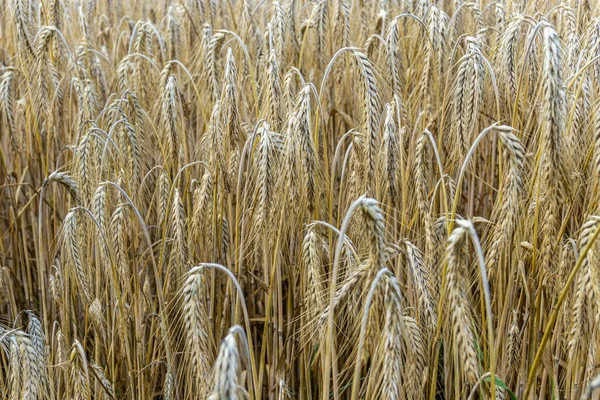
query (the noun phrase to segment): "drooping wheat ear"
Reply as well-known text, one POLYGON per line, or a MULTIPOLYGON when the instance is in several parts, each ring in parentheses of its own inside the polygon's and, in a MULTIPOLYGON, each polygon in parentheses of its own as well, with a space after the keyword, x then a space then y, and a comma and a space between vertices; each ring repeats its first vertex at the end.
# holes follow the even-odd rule
POLYGON ((47 185, 53 182, 57 182, 65 187, 73 199, 76 204, 80 203, 80 194, 79 185, 65 172, 54 171, 44 180, 44 185, 47 185))
MULTIPOLYGON (((359 8, 358 26, 359 24, 359 41, 363 41, 369 34, 368 26, 370 21, 369 20, 369 14, 370 8, 367 3, 367 2, 363 0, 355 4, 359 5, 358 10, 359 8)), ((351 11, 355 12, 354 10, 351 11)))
POLYGON ((466 53, 461 60, 458 68, 453 97, 452 132, 452 141, 451 146, 452 154, 455 160, 461 160, 467 153, 469 149, 473 134, 476 128, 480 108, 483 102, 484 76, 485 72, 484 67, 483 55, 481 53, 481 45, 476 37, 468 37, 465 39, 467 46, 466 53))
POLYGON ((566 64, 568 68, 568 74, 576 74, 580 60, 581 49, 580 45, 581 39, 577 32, 576 26, 574 26, 569 28, 567 33, 566 40, 566 64))
POLYGON ((391 84, 392 93, 402 96, 404 84, 400 71, 405 72, 402 63, 402 58, 398 56, 398 41, 399 37, 398 26, 398 19, 394 18, 389 25, 386 37, 386 64, 391 84))
POLYGON ((222 221, 221 226, 221 256, 224 264, 227 264, 227 259, 230 249, 231 242, 231 238, 229 228, 229 224, 226 218, 221 216, 218 218, 222 221))
MULTIPOLYGON (((579 151, 578 147, 583 151, 587 150, 587 144, 582 144, 586 142, 572 139, 578 135, 587 136, 587 129, 589 114, 592 109, 591 100, 592 78, 600 76, 595 73, 600 67, 596 62, 594 68, 583 74, 575 81, 578 82, 569 89, 565 87, 566 97, 568 102, 567 109, 573 112, 571 127, 572 134, 567 135, 565 139, 567 146, 579 151)), ((600 55, 598 48, 600 45, 600 24, 597 22, 591 26, 591 35, 590 39, 593 39, 593 48, 589 49, 585 48, 583 52, 580 50, 585 46, 578 32, 577 25, 577 19, 575 11, 568 6, 560 13, 564 20, 561 37, 566 37, 566 43, 565 50, 566 60, 565 71, 569 77, 576 74, 586 61, 586 55, 591 55, 596 56, 600 55)))
POLYGON ((289 70, 288 70, 284 76, 283 83, 284 109, 284 114, 288 116, 288 126, 289 124, 289 118, 291 118, 291 113, 293 112, 293 108, 298 92, 298 88, 306 85, 304 78, 298 69, 293 67, 289 70))
POLYGON ((282 104, 281 93, 281 86, 278 68, 278 62, 275 51, 271 49, 269 56, 265 73, 265 78, 266 84, 264 88, 265 92, 264 106, 265 108, 264 115, 274 131, 279 131, 282 127, 283 120, 281 102, 282 104))
POLYGON ((21 381, 18 390, 20 394, 19 398, 23 400, 36 400, 41 393, 41 375, 42 371, 39 370, 39 355, 30 335, 26 334, 21 331, 17 331, 15 334, 16 342, 19 347, 20 361, 20 369, 21 381))
POLYGON ((81 399, 90 399, 90 383, 87 359, 83 348, 79 341, 75 340, 73 344, 69 358, 70 364, 70 375, 71 383, 75 397, 81 399))
POLYGON ((66 340, 65 336, 60 328, 58 328, 58 329, 55 336, 56 336, 56 352, 57 358, 59 363, 62 364, 67 362, 67 349, 66 340))
MULTIPOLYGON (((447 192, 448 202, 452 202, 456 196, 457 185, 453 178, 449 175, 447 173, 444 177, 444 178, 447 182, 447 192)), ((460 203, 457 208, 457 212, 461 213, 464 208, 460 203)))
MULTIPOLYGON (((374 35, 369 36, 366 41, 362 47, 364 52, 367 56, 367 57, 372 58, 375 56, 375 53, 382 44, 380 38, 381 37, 377 34, 372 34, 374 35)), ((378 22, 382 20, 380 19, 379 18, 378 22)))
MULTIPOLYGON (((354 272, 360 268, 360 263, 358 259, 359 257, 355 246, 348 236, 344 234, 344 239, 342 245, 342 256, 343 263, 346 267, 346 271, 343 271, 342 277, 347 278, 350 272, 354 272)), ((330 252, 329 247, 325 241, 322 246, 323 253, 327 260, 329 260, 330 252)))
POLYGON ((133 125, 126 121, 125 121, 122 126, 127 139, 128 161, 129 173, 129 183, 132 190, 136 190, 140 181, 141 163, 141 149, 138 140, 136 131, 133 125))
MULTIPOLYGON (((122 59, 119 62, 116 69, 116 73, 120 91, 124 91, 133 87, 134 83, 132 80, 134 76, 135 70, 135 65, 133 61, 131 56, 127 56, 122 59)), ((141 94, 143 100, 143 91, 141 94)))
POLYGON ((165 157, 165 164, 175 163, 175 167, 178 165, 179 157, 179 129, 180 123, 178 113, 178 102, 177 104, 178 94, 177 79, 172 73, 172 63, 167 63, 161 74, 161 123, 166 136, 167 149, 167 153, 165 157))
MULTIPOLYGON (((576 353, 588 347, 589 343, 590 335, 592 328, 589 323, 590 317, 594 318, 596 325, 600 319, 600 282, 598 278, 596 270, 591 262, 590 262, 594 255, 594 249, 590 249, 580 268, 576 285, 575 290, 571 324, 568 347, 569 359, 578 355, 576 353)), ((590 239, 598 228, 600 221, 597 217, 591 217, 588 221, 584 223, 581 229, 578 246, 580 250, 586 247, 590 239)))
MULTIPOLYGON (((336 0, 334 7, 334 28, 333 37, 334 49, 339 49, 351 46, 350 45, 350 8, 346 0, 336 0)), ((344 85, 341 84, 345 76, 345 71, 344 67, 341 63, 336 65, 333 72, 336 85, 334 88, 336 92, 335 102, 340 104, 345 103, 348 99, 345 98, 344 93, 345 90, 344 85)))
POLYGON ((399 394, 404 393, 409 398, 422 399, 424 394, 423 389, 426 383, 427 370, 425 365, 427 358, 423 337, 416 321, 410 317, 404 315, 400 287, 395 277, 384 277, 386 285, 385 296, 385 321, 382 333, 384 355, 382 371, 382 388, 381 395, 386 399, 397 399, 399 394))
POLYGON ((595 365, 596 355, 596 342, 593 340, 591 340, 586 350, 585 355, 587 360, 584 368, 582 372, 582 377, 584 381, 588 381, 593 378, 597 374, 595 365))
POLYGON ((63 285, 62 278, 59 266, 58 261, 55 261, 55 263, 52 267, 52 272, 49 277, 50 291, 52 298, 56 304, 60 304, 63 285))
POLYGON ((272 200, 273 184, 273 175, 275 163, 275 153, 272 133, 267 124, 263 124, 258 130, 259 142, 256 154, 256 160, 255 164, 257 169, 258 201, 258 207, 256 223, 262 232, 266 233, 269 221, 272 200))
POLYGON ((213 24, 218 20, 223 18, 222 8, 218 6, 220 5, 219 4, 218 0, 209 0, 210 8, 210 13, 211 21, 213 24))
POLYGON ((228 176, 228 172, 226 156, 228 142, 225 140, 227 131, 222 128, 221 108, 222 108, 220 99, 219 101, 215 102, 209 123, 207 128, 208 138, 212 147, 210 155, 212 163, 217 166, 220 179, 216 182, 220 185, 222 183, 227 191, 231 192, 230 181, 228 176))
POLYGON ((198 267, 190 270, 188 277, 183 287, 182 292, 183 326, 186 346, 186 360, 191 366, 197 387, 200 393, 206 393, 208 380, 210 376, 210 364, 212 360, 211 345, 211 339, 209 330, 210 324, 206 308, 205 300, 205 292, 203 282, 203 267, 198 267))
MULTIPOLYGON (((234 149, 230 154, 229 158, 228 169, 228 176, 230 177, 232 189, 237 186, 237 181, 234 185, 235 178, 239 172, 239 165, 241 158, 241 154, 244 149, 234 149)), ((237 195, 234 190, 232 190, 231 194, 233 196, 237 195)))
POLYGON ((24 50, 30 54, 28 55, 33 55, 34 51, 32 45, 31 31, 32 31, 30 11, 28 6, 24 0, 16 0, 13 4, 14 8, 14 16, 16 28, 17 39, 16 43, 20 46, 24 46, 24 50))
POLYGON ((105 268, 100 268, 97 270, 101 273, 112 283, 114 282, 114 276, 110 268, 111 266, 111 260, 109 247, 105 230, 95 224, 93 224, 96 235, 93 235, 99 249, 98 249, 101 265, 105 268))
POLYGON ((27 328, 27 332, 33 348, 35 357, 34 361, 36 364, 36 370, 38 374, 39 390, 42 392, 50 391, 47 366, 46 338, 40 321, 33 313, 28 311, 27 313, 29 320, 27 328))
POLYGON ((162 226, 167 214, 167 206, 170 188, 171 185, 169 176, 165 169, 161 169, 158 182, 156 194, 157 214, 158 219, 157 224, 162 226))
POLYGON ((201 65, 195 65, 196 70, 200 69, 204 72, 203 68, 206 68, 203 64, 207 59, 210 43, 213 34, 211 25, 208 23, 204 23, 201 30, 200 39, 198 42, 198 53, 199 57, 194 61, 201 65))
MULTIPOLYGON (((360 210, 366 225, 366 231, 369 243, 369 248, 370 256, 368 261, 369 269, 364 278, 362 285, 362 291, 366 292, 369 287, 373 284, 375 275, 385 267, 385 263, 387 256, 384 239, 385 227, 385 222, 383 218, 382 211, 374 200, 366 198, 361 203, 360 210)), ((370 308, 368 324, 366 330, 366 335, 367 339, 363 353, 360 355, 365 362, 376 350, 378 343, 377 338, 382 326, 382 318, 385 313, 385 297, 383 291, 375 291, 370 308)), ((350 299, 348 312, 352 313, 354 308, 358 305, 358 299, 355 297, 350 299)))
POLYGON ((403 239, 402 242, 405 255, 408 262, 418 298, 420 308, 421 320, 421 324, 428 329, 432 329, 437 322, 437 313, 436 309, 438 288, 436 281, 432 276, 433 274, 429 267, 423 259, 423 254, 419 248, 407 239, 403 239))
POLYGON ((512 106, 517 93, 518 81, 518 57, 519 41, 522 36, 522 30, 521 25, 523 22, 523 17, 517 16, 509 22, 502 34, 500 40, 498 54, 500 66, 498 73, 500 80, 503 84, 504 89, 504 96, 512 106))
POLYGON ((272 5, 272 17, 269 24, 271 29, 270 33, 273 37, 269 38, 273 45, 273 50, 275 50, 276 56, 279 61, 284 64, 284 60, 285 52, 284 54, 286 33, 285 18, 285 14, 284 9, 279 1, 274 1, 272 5))
MULTIPOLYGON (((125 178, 125 172, 123 169, 119 169, 117 175, 117 183, 116 181, 117 186, 121 188, 125 188, 125 183, 126 185, 125 178)), ((123 197, 122 195, 121 197, 123 197)))
POLYGON ((361 201, 359 209, 363 219, 368 237, 369 253, 369 261, 376 272, 383 267, 385 260, 385 244, 384 240, 385 226, 385 222, 380 208, 376 200, 369 198, 365 198, 361 201))
POLYGON ((207 221, 212 221, 212 215, 213 211, 212 202, 213 191, 212 186, 212 177, 210 172, 206 171, 203 176, 201 184, 194 190, 193 199, 193 209, 191 225, 191 236, 196 241, 200 240, 203 236, 205 226, 207 225, 207 221))
POLYGON ((64 225, 64 231, 65 243, 74 271, 77 284, 86 304, 90 305, 92 298, 88 278, 87 269, 83 262, 83 255, 80 249, 81 232, 78 231, 77 212, 72 209, 65 217, 63 225, 64 225))
POLYGON ((97 111, 99 106, 99 102, 98 95, 94 82, 90 79, 86 79, 84 89, 84 93, 83 93, 90 119, 95 119, 97 115, 97 111))
POLYGON ((77 113, 79 117, 78 119, 77 126, 82 126, 85 121, 92 119, 87 111, 87 107, 85 103, 85 99, 83 96, 83 88, 81 85, 81 81, 75 76, 71 79, 71 83, 73 86, 77 100, 77 113))
MULTIPOLYGON (((432 257, 434 246, 434 229, 433 218, 430 210, 428 190, 429 162, 429 158, 427 144, 428 138, 425 132, 418 139, 416 143, 415 154, 415 165, 414 169, 417 201, 417 205, 421 214, 421 218, 424 222, 425 236, 425 253, 428 257, 432 257)), ((432 258, 427 261, 431 262, 432 258)))
MULTIPOLYGON (((382 6, 377 14, 372 16, 375 17, 375 21, 372 26, 371 30, 372 34, 367 41, 368 42, 377 35, 382 36, 384 35, 387 24, 388 12, 386 9, 384 2, 382 2, 382 6)), ((364 48, 367 54, 371 55, 373 53, 366 51, 369 47, 365 44, 364 48)), ((373 44, 378 45, 378 43, 376 42, 373 44)))
POLYGON ((518 323, 517 312, 513 310, 512 320, 508 335, 506 347, 505 365, 504 369, 505 373, 506 383, 509 385, 514 382, 514 378, 516 378, 516 368, 513 367, 519 363, 519 353, 521 345, 520 331, 518 323))
POLYGON ((130 293, 130 275, 131 277, 129 262, 127 247, 128 243, 127 236, 127 205, 122 204, 117 206, 111 218, 111 233, 112 242, 115 258, 116 267, 121 288, 125 293, 130 293))
MULTIPOLYGON (((177 188, 175 188, 173 198, 171 214, 171 233, 173 241, 172 243, 169 264, 169 270, 167 274, 172 283, 176 282, 178 278, 182 275, 188 262, 188 249, 187 236, 185 228, 186 216, 183 201, 177 188)), ((170 286, 168 281, 166 285, 170 286)))
POLYGON ((95 163, 95 152, 94 129, 96 128, 93 128, 84 135, 78 147, 77 152, 78 177, 81 184, 81 189, 84 205, 91 201, 92 192, 92 187, 97 183, 95 163))
POLYGON ((97 1, 98 0, 91 0, 87 5, 85 8, 85 18, 89 21, 93 21, 94 15, 96 11, 97 1))
POLYGON ((9 371, 6 389, 3 393, 6 395, 8 400, 20 400, 20 395, 21 385, 22 379, 20 350, 17 341, 14 337, 9 337, 9 371))
POLYGON ((64 17, 64 7, 61 0, 51 0, 49 8, 49 18, 51 25, 55 26, 59 30, 61 30, 64 17))
MULTIPOLYGON (((565 240, 561 247, 558 275, 558 279, 559 285, 564 285, 567 280, 572 268, 576 260, 578 248, 576 240, 570 238, 565 240)), ((571 310, 574 296, 573 295, 574 291, 572 291, 567 297, 563 305, 564 310, 571 310)), ((569 312, 565 312, 564 317, 564 326, 568 326, 572 318, 572 314, 569 312)), ((568 342, 568 335, 567 335, 561 339, 561 349, 566 349, 568 342)))
POLYGON ((306 86, 300 92, 295 107, 295 123, 292 128, 299 139, 301 159, 298 164, 301 168, 300 175, 304 194, 307 200, 309 212, 312 213, 316 205, 317 192, 315 176, 317 172, 317 159, 311 131, 311 120, 310 87, 306 86))
POLYGON ((100 337, 105 338, 105 328, 103 319, 104 317, 101 301, 96 297, 92 302, 88 308, 88 313, 93 326, 100 337))
POLYGON ((138 97, 136 93, 135 93, 130 90, 123 90, 123 96, 127 101, 128 116, 128 120, 138 129, 142 126, 145 116, 145 112, 143 109, 138 97))
POLYGON ((507 13, 506 6, 502 3, 497 3, 494 8, 495 8, 496 20, 496 25, 497 29, 502 30, 504 29, 506 21, 506 17, 507 13))
POLYGON ((204 61, 205 81, 208 83, 211 97, 213 102, 220 98, 220 90, 221 86, 219 82, 218 73, 219 53, 225 38, 225 34, 218 32, 212 36, 203 55, 204 61))
POLYGON ((361 93, 363 102, 364 120, 364 127, 366 147, 366 152, 365 186, 368 194, 372 194, 374 187, 377 155, 378 143, 379 121, 379 102, 377 84, 373 66, 370 60, 362 53, 357 51, 353 51, 354 58, 359 70, 359 74, 361 85, 361 93))
POLYGON ((473 385, 479 380, 479 369, 477 355, 475 347, 475 339, 471 327, 472 326, 470 313, 468 295, 465 291, 468 287, 465 275, 465 252, 466 240, 469 234, 465 227, 458 225, 452 232, 448 239, 445 260, 447 264, 447 273, 446 277, 448 290, 452 329, 454 342, 457 351, 461 362, 461 371, 468 384, 473 385))
POLYGON ((307 321, 312 321, 317 317, 319 312, 325 308, 325 299, 323 298, 324 290, 322 279, 322 259, 320 238, 312 226, 304 237, 302 250, 304 266, 306 270, 306 289, 305 312, 307 321))
POLYGON ((0 126, 9 135, 12 152, 14 158, 18 158, 21 146, 20 142, 21 142, 16 129, 14 109, 14 90, 13 86, 14 76, 14 71, 8 69, 0 78, 0 126))
POLYGON ((397 127, 394 119, 395 113, 395 104, 393 101, 387 104, 382 145, 382 150, 380 156, 381 169, 384 175, 385 181, 385 186, 384 190, 387 195, 392 206, 397 207, 399 199, 399 188, 397 184, 398 178, 398 170, 400 159, 400 152, 397 127))
MULTIPOLYGON (((241 148, 245 142, 245 133, 241 126, 239 116, 239 102, 236 82, 237 76, 237 70, 233 53, 230 47, 227 53, 223 87, 221 94, 220 108, 217 110, 220 114, 218 123, 220 132, 212 130, 214 146, 219 146, 220 155, 217 157, 220 162, 220 168, 224 181, 226 191, 230 192, 234 184, 232 182, 237 172, 235 164, 232 172, 230 167, 235 161, 236 154, 241 148)), ((216 121, 211 121, 211 125, 218 121, 216 121)))
POLYGON ((399 399, 405 396, 403 388, 403 382, 408 379, 404 377, 403 357, 406 350, 403 348, 402 331, 402 312, 401 305, 402 304, 390 299, 392 296, 390 291, 387 303, 384 328, 382 333, 383 337, 384 354, 382 374, 381 398, 387 400, 392 400, 399 399))
POLYGON ((181 46, 182 39, 181 34, 181 25, 178 18, 175 14, 173 6, 169 6, 169 9, 167 14, 166 29, 166 33, 167 53, 170 60, 174 60, 178 58, 179 49, 181 46))
MULTIPOLYGON (((330 312, 335 312, 336 310, 343 302, 348 300, 350 294, 364 282, 366 277, 373 269, 369 261, 361 263, 350 272, 340 288, 337 291, 334 297, 333 306, 331 309, 329 305, 320 313, 317 324, 321 334, 326 327, 326 323, 330 312)), ((352 313, 350 317, 354 317, 352 313)))
MULTIPOLYGON (((143 101, 147 100, 148 94, 150 90, 147 86, 147 80, 149 68, 142 58, 132 58, 133 78, 134 85, 133 89, 138 93, 143 101)), ((152 25, 148 22, 139 21, 136 26, 138 26, 138 31, 135 43, 133 48, 134 52, 146 55, 151 58, 153 56, 152 43, 152 38, 153 30, 152 25)))
POLYGON ((212 88, 211 83, 208 79, 209 75, 208 69, 209 67, 206 63, 210 56, 209 53, 210 41, 213 35, 212 28, 207 22, 202 25, 202 30, 196 43, 194 46, 193 65, 193 69, 197 74, 206 79, 203 83, 202 87, 205 92, 203 94, 209 97, 213 100, 212 95, 212 88))
POLYGON ((433 51, 427 54, 432 58, 430 62, 431 74, 434 70, 437 74, 430 77, 433 79, 441 79, 446 69, 449 30, 450 18, 443 10, 432 4, 427 14, 426 24, 428 28, 430 45, 433 51))
POLYGON ((286 40, 288 44, 286 47, 287 51, 286 58, 285 58, 288 62, 295 63, 299 54, 300 46, 297 34, 297 27, 296 16, 297 0, 286 0, 284 7, 284 24, 287 33, 286 40))
POLYGON ((245 41, 247 38, 247 34, 251 31, 252 17, 252 7, 251 0, 244 0, 239 3, 241 7, 242 21, 242 31, 240 31, 244 34, 242 37, 245 41))
POLYGON ((493 229, 491 243, 487 258, 487 265, 489 270, 493 271, 504 248, 510 247, 512 237, 518 221, 520 197, 523 190, 522 179, 522 172, 525 160, 525 149, 519 140, 509 127, 496 127, 499 133, 499 137, 505 149, 505 157, 508 162, 508 170, 504 182, 502 202, 497 213, 496 224, 493 229))
POLYGON ((531 45, 528 49, 529 53, 527 60, 526 68, 528 81, 528 85, 529 89, 528 94, 530 97, 535 96, 536 89, 538 84, 539 76, 539 46, 537 42, 534 34, 535 30, 531 29, 527 35, 525 42, 527 44, 531 43, 531 45))
POLYGON ((564 144, 565 128, 566 103, 562 75, 562 53, 558 34, 552 26, 546 23, 542 30, 544 47, 543 68, 543 108, 541 126, 542 134, 540 175, 538 179, 538 189, 542 219, 541 230, 542 240, 540 254, 541 267, 546 270, 552 263, 553 249, 561 219, 559 214, 560 202, 560 196, 566 195, 562 192, 568 189, 565 167, 568 150, 564 144))
MULTIPOLYGON (((300 197, 302 188, 300 172, 301 167, 300 157, 301 159, 299 140, 300 140, 297 129, 298 125, 297 118, 293 109, 287 123, 287 133, 285 137, 285 144, 282 162, 286 167, 285 171, 277 180, 278 190, 285 195, 285 200, 290 204, 297 202, 300 197)), ((296 210, 290 210, 290 214, 296 217, 296 210)))
POLYGON ((164 381, 163 386, 163 396, 164 400, 174 400, 175 398, 175 380, 172 371, 170 367, 167 367, 167 372, 166 372, 164 381))
POLYGON ((313 20, 315 25, 316 48, 315 49, 317 60, 317 70, 321 71, 326 59, 328 59, 327 54, 326 41, 328 25, 328 16, 329 8, 327 0, 321 0, 315 7, 313 12, 314 18, 311 15, 311 20, 313 20))
MULTIPOLYGON (((78 71, 80 76, 84 79, 89 78, 90 74, 88 67, 90 60, 89 43, 84 39, 79 43, 75 52, 76 62, 78 71)), ((75 81, 79 82, 79 78, 73 76, 72 81, 75 82, 75 81)))
POLYGON ((219 354, 215 363, 213 375, 213 393, 209 396, 209 400, 238 400, 238 378, 240 359, 236 341, 233 333, 229 333, 221 342, 219 354))
MULTIPOLYGON (((253 35, 253 38, 256 55, 256 62, 254 66, 255 76, 262 77, 264 76, 266 67, 266 62, 269 54, 270 54, 268 49, 265 43, 265 39, 262 34, 261 30, 257 25, 251 34, 253 35)), ((262 94, 264 90, 264 79, 258 79, 256 82, 256 87, 258 92, 262 94)), ((258 102, 259 107, 264 107, 264 100, 261 95, 258 102)))
POLYGON ((409 316, 402 316, 403 329, 402 330, 404 345, 407 349, 407 362, 408 368, 406 372, 408 378, 406 381, 408 385, 408 397, 415 399, 425 399, 424 392, 427 382, 428 369, 426 364, 427 356, 426 344, 422 333, 416 320, 409 316))
POLYGON ((432 44, 430 38, 431 34, 427 35, 423 35, 423 42, 421 51, 423 59, 422 64, 421 76, 419 84, 419 91, 420 99, 423 103, 424 113, 430 113, 432 108, 433 86, 434 69, 433 67, 435 56, 433 53, 432 44))
POLYGON ((223 89, 221 99, 223 118, 223 127, 227 135, 231 148, 234 149, 241 147, 245 142, 245 134, 240 125, 239 112, 239 102, 237 84, 237 69, 234 55, 232 49, 228 48, 225 66, 223 89))
MULTIPOLYGON (((36 105, 47 118, 50 114, 50 102, 51 88, 49 88, 49 77, 54 69, 52 62, 48 55, 48 47, 55 33, 55 27, 42 26, 40 29, 35 39, 35 50, 36 68, 37 88, 36 105)), ((48 121, 41 121, 42 127, 47 129, 46 122, 48 121)))
MULTIPOLYGON (((53 128, 55 133, 61 133, 64 127, 64 98, 63 89, 61 83, 61 77, 57 68, 54 64, 54 59, 51 58, 49 65, 49 78, 52 89, 52 102, 50 110, 48 126, 53 128)), ((58 49, 59 41, 54 42, 56 48, 58 49)), ((57 64, 60 60, 56 59, 57 64)))
POLYGON ((90 364, 92 372, 95 375, 96 379, 109 398, 113 399, 117 399, 115 391, 112 384, 108 378, 107 378, 103 368, 96 363, 92 362, 90 364))
POLYGON ((207 0, 202 0, 197 3, 198 8, 201 18, 202 21, 205 22, 205 25, 208 25, 209 21, 211 21, 211 14, 210 5, 207 0))

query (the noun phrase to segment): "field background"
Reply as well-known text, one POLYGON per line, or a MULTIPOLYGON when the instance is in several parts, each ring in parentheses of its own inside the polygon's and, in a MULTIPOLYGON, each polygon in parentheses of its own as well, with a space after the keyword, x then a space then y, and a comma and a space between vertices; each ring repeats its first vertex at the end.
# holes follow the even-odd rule
POLYGON ((594 399, 600 368, 600 188, 600 6, 595 0, 536 1, 320 0, 164 0, 134 1, 0 0, 0 397, 8 399, 321 399, 594 399))

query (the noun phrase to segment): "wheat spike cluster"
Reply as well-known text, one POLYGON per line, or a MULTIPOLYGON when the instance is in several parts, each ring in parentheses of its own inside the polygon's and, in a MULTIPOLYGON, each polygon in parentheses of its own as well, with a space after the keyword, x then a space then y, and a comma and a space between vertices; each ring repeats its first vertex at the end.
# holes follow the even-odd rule
POLYGON ((277 400, 600 399, 600 167, 600 0, 278 0, 0 0, 0 398, 10 400, 277 400))

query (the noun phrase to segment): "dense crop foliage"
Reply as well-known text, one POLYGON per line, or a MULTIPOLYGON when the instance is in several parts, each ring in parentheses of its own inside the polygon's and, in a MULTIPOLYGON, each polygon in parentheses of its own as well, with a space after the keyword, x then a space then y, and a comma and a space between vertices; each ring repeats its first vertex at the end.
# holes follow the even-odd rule
POLYGON ((8 399, 207 399, 509 399, 573 399, 597 397, 600 369, 600 155, 600 10, 595 1, 545 1, 314 0, 139 0, 2 0, 0 16, 0 397, 8 399))

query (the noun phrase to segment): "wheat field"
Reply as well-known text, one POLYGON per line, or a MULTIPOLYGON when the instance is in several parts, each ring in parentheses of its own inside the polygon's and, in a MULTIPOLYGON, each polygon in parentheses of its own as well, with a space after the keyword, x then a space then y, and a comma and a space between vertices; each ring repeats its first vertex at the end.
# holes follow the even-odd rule
POLYGON ((221 400, 599 399, 600 385, 600 213, 600 2, 593 0, 479 0, 279 0, 1 0, 0 13, 0 398, 12 400, 206 399, 221 400))

